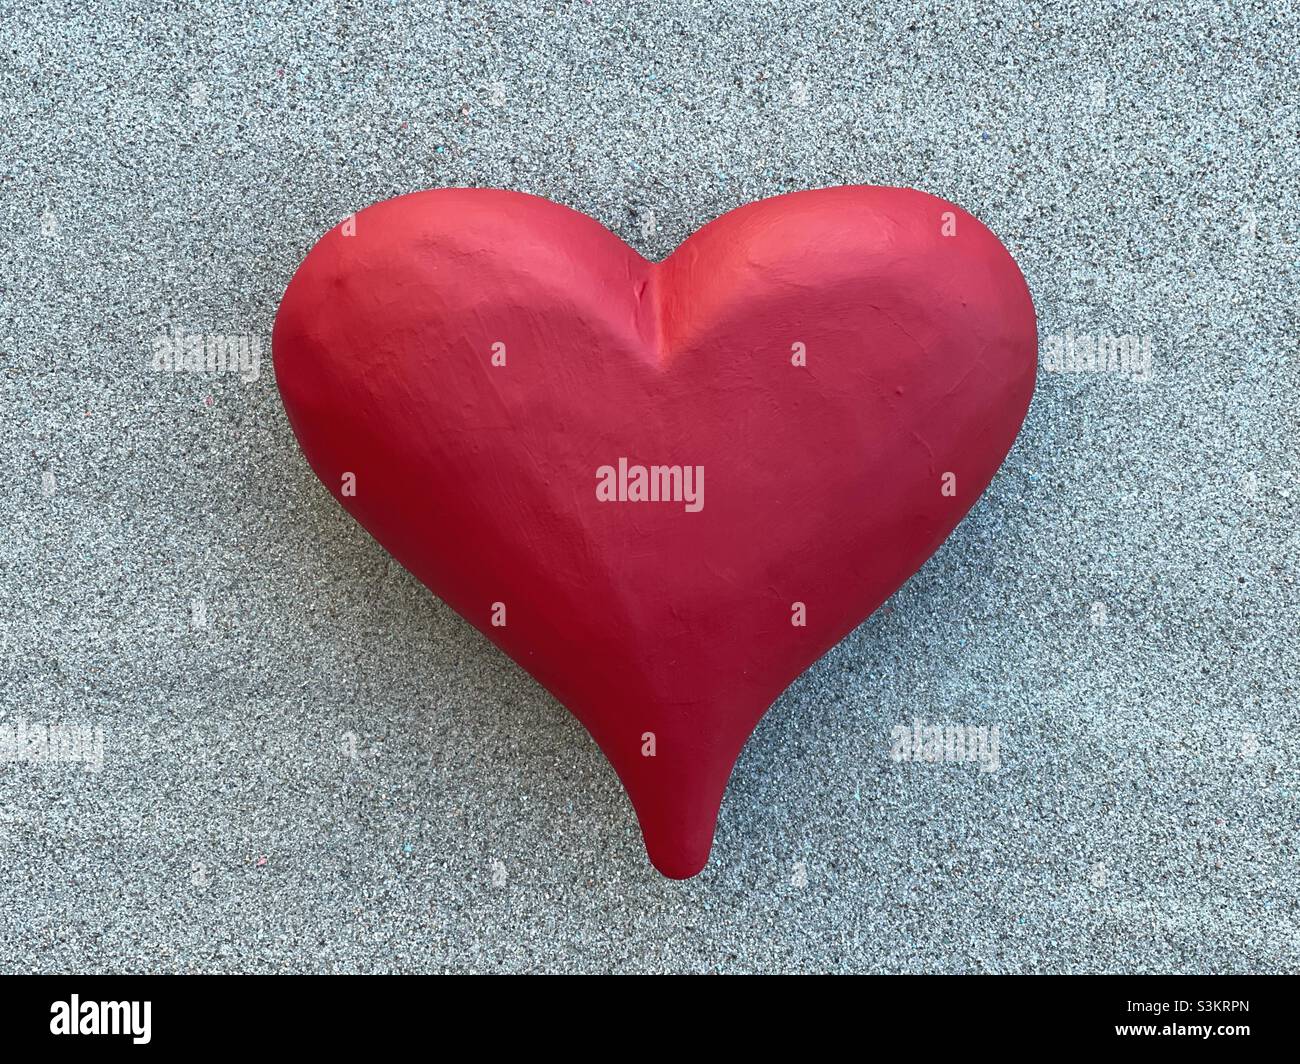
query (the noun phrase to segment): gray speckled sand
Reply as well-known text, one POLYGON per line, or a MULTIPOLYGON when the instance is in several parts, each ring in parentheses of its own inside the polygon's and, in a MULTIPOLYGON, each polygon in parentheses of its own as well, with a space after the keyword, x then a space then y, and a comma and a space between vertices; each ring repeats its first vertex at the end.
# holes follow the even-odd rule
POLYGON ((440 970, 1267 971, 1300 969, 1297 899, 1297 471, 1297 22, 1291 4, 949 5, 943 17, 823 1, 759 15, 738 4, 324 5, 287 17, 260 3, 182 19, 65 0, 0 11, 0 289, 4 519, 0 596, 3 727, 84 725, 104 731, 103 770, 42 762, 0 763, 0 970, 440 970), (1044 370, 1023 434, 988 494, 920 574, 781 698, 746 748, 727 794, 711 866, 695 881, 664 881, 647 863, 629 804, 595 745, 559 705, 395 564, 334 504, 298 454, 265 360, 254 382, 154 373, 150 345, 165 327, 266 338, 285 282, 314 239, 352 210, 398 193, 442 185, 504 185, 590 212, 653 258, 732 206, 791 189, 855 182, 914 185, 959 202, 1000 234, 1028 277, 1046 337, 1132 336, 1150 344, 1152 373, 1044 370), (892 761, 890 729, 917 719, 999 727, 1001 768, 892 761))

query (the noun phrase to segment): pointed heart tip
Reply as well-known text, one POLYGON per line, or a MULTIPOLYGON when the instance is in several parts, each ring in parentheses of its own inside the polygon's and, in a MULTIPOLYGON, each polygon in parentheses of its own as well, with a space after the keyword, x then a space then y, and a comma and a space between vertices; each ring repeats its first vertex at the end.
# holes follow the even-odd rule
POLYGON ((678 846, 668 850, 652 849, 647 843, 647 851, 651 863, 657 871, 667 878, 675 880, 684 880, 692 878, 700 873, 707 864, 711 849, 711 845, 700 851, 682 851, 678 846))
POLYGON ((636 806, 646 851, 651 864, 665 877, 676 880, 689 879, 699 874, 709 862, 721 800, 721 793, 710 793, 697 804, 684 799, 689 792, 687 787, 665 796, 660 794, 658 801, 644 801, 636 806))

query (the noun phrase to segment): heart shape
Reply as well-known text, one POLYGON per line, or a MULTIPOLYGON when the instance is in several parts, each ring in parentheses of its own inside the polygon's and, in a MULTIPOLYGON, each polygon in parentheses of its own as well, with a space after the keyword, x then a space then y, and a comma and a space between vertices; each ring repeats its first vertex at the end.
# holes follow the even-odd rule
POLYGON ((703 227, 660 264, 648 262, 592 218, 534 196, 500 190, 446 189, 407 195, 372 206, 321 238, 289 283, 273 328, 275 376, 291 423, 311 467, 347 510, 407 569, 531 674, 580 719, 618 772, 636 810, 651 861, 670 878, 693 876, 707 861, 724 789, 740 749, 768 707, 794 679, 889 597, 939 546, 989 483, 1022 425, 1035 380, 1037 340, 1032 298, 1010 254, 987 228, 954 205, 915 190, 854 186, 788 194, 743 206, 703 227))

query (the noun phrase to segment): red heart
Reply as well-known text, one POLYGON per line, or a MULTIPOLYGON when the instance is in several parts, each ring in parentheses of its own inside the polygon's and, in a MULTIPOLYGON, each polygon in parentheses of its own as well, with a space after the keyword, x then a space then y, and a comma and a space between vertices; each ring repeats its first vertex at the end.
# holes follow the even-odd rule
POLYGON ((706 864, 724 788, 739 751, 768 706, 801 673, 892 594, 944 540, 999 469, 1027 410, 1036 371, 1036 324, 1029 292, 1013 260, 992 232, 956 206, 911 189, 844 187, 779 196, 734 210, 695 233, 661 264, 649 263, 593 219, 543 199, 502 190, 450 189, 408 195, 373 206, 327 234, 311 251, 288 286, 273 329, 275 373, 291 423, 312 468, 345 507, 393 556, 539 681, 581 720, 617 770, 637 811, 651 861, 668 877, 690 877, 706 864))

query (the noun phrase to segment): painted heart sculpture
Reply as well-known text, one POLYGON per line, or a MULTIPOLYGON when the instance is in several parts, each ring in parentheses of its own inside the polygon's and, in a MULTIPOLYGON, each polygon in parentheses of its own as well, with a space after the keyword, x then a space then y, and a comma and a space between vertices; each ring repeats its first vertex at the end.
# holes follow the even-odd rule
POLYGON ((941 544, 996 473, 1024 418, 1036 375, 1036 323, 1030 295, 1015 262, 991 231, 956 206, 911 189, 843 187, 785 195, 741 207, 703 227, 660 264, 648 262, 593 219, 540 198, 506 191, 447 188, 377 203, 324 236, 290 281, 272 332, 276 377, 291 424, 313 470, 349 512, 406 568, 532 675, 580 719, 617 770, 638 815, 651 862, 668 877, 689 877, 705 866, 725 786, 738 753, 765 710, 797 676, 888 598, 941 544))

